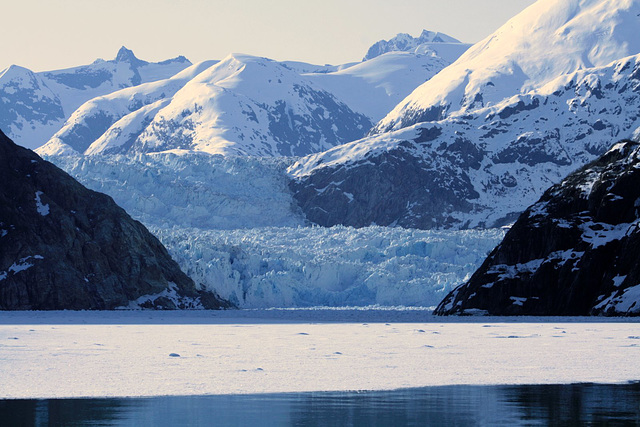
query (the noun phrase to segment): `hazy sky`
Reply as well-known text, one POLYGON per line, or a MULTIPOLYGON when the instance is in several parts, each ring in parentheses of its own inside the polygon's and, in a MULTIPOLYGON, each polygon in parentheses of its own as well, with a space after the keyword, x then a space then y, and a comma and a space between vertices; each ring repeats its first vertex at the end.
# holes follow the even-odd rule
POLYGON ((321 64, 327 63, 336 64, 360 60, 370 45, 381 39, 389 39, 401 31, 416 36, 424 29, 443 32, 466 42, 477 42, 488 35, 535 0, 224 0, 0 0, 3 18, 0 48, 0 70, 11 64, 17 64, 38 71, 63 68, 90 63, 97 58, 112 59, 120 46, 126 45, 142 60, 156 61, 182 55, 195 62, 207 59, 220 59, 232 52, 240 52, 282 60, 297 60, 321 64))

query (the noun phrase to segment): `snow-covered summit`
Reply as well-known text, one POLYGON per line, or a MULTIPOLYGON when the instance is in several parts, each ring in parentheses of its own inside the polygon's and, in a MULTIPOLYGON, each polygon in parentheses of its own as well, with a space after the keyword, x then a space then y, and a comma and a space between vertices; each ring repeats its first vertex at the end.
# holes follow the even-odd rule
POLYGON ((453 64, 417 89, 403 101, 376 126, 375 132, 401 128, 420 122, 437 120, 452 116, 460 116, 481 108, 494 105, 507 98, 541 88, 559 76, 585 69, 605 66, 613 61, 632 55, 640 53, 640 38, 636 37, 640 19, 640 2, 633 0, 540 0, 509 21, 494 33, 471 48, 453 64))
POLYGON ((170 79, 123 90, 88 102, 75 112, 62 129, 38 152, 42 154, 66 154, 69 149, 82 154, 127 153, 145 153, 178 150, 186 150, 220 154, 275 156, 303 155, 324 150, 364 135, 373 124, 367 116, 353 111, 342 101, 290 67, 270 59, 240 54, 232 54, 220 61, 211 61, 193 66, 170 79))
POLYGON ((0 73, 0 128, 17 143, 32 148, 40 147, 58 130, 77 108, 89 99, 105 95, 120 89, 145 83, 169 78, 192 64, 185 57, 179 57, 156 63, 147 62, 139 59, 129 49, 122 47, 113 60, 97 60, 90 64, 72 68, 35 73, 25 68, 13 65, 0 73))
POLYGON ((0 129, 10 134, 28 134, 32 126, 38 125, 43 132, 51 132, 65 117, 61 100, 48 86, 45 79, 41 76, 23 67, 13 65, 0 72, 0 129))
POLYGON ((168 103, 168 99, 198 74, 213 65, 218 61, 204 61, 185 69, 171 78, 122 89, 87 101, 75 111, 58 132, 44 145, 35 150, 41 155, 52 155, 107 152, 120 152, 129 149, 148 115, 168 103))
POLYGON ((389 40, 381 40, 372 45, 363 59, 365 61, 372 59, 385 53, 396 51, 413 52, 418 52, 426 47, 425 45, 436 44, 462 44, 459 40, 442 33, 423 30, 419 37, 413 37, 409 34, 405 33, 400 33, 389 40))

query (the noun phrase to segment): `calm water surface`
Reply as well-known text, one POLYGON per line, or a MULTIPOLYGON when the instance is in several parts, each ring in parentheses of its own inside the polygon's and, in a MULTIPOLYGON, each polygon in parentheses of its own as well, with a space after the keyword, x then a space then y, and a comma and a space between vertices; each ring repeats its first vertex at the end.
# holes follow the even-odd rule
POLYGON ((0 400, 0 426, 94 426, 98 425, 153 426, 201 425, 296 426, 356 425, 361 426, 442 425, 450 426, 539 425, 640 425, 640 382, 620 385, 577 384, 569 385, 495 386, 448 386, 381 392, 327 392, 257 395, 206 396, 97 399, 0 400))

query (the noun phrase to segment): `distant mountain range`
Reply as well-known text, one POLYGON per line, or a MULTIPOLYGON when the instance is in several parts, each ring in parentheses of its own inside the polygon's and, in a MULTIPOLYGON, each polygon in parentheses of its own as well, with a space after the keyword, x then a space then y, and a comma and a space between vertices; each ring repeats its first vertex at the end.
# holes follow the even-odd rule
MULTIPOLYGON (((442 33, 423 30, 419 37, 413 37, 409 34, 403 33, 398 34, 390 40, 381 40, 372 45, 363 59, 365 61, 372 59, 389 52, 410 52, 418 54, 424 54, 433 53, 437 54, 448 51, 458 52, 458 56, 471 46, 462 43, 458 40, 454 38, 442 33)), ((455 61, 456 57, 451 62, 455 61)))
POLYGON ((432 49, 424 53, 390 52, 365 62, 340 66, 317 66, 310 64, 277 61, 248 55, 232 54, 220 61, 209 61, 194 65, 170 78, 120 90, 89 100, 78 108, 38 153, 50 155, 76 152, 84 154, 158 152, 174 150, 202 151, 213 154, 267 156, 301 156, 322 151, 363 137, 377 121, 417 86, 430 78, 452 62, 469 47, 441 34, 449 43, 431 41, 432 45, 441 44, 438 52, 432 49))
POLYGON ((64 123, 79 106, 90 99, 108 94, 117 90, 147 82, 166 79, 192 64, 186 58, 180 57, 157 63, 151 63, 137 59, 131 51, 122 46, 114 60, 97 60, 92 64, 61 70, 35 73, 25 68, 13 65, 0 72, 0 128, 19 144, 31 148, 37 148, 49 139, 64 123))

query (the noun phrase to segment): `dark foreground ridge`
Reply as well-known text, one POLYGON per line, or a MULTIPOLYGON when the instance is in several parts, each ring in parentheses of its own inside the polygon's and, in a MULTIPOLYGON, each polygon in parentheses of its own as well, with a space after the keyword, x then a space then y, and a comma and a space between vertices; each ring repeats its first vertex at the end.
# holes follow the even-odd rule
POLYGON ((0 310, 113 309, 136 301, 134 307, 167 309, 200 308, 221 308, 229 305, 214 294, 197 290, 193 281, 182 272, 159 241, 140 223, 134 220, 108 196, 85 188, 66 173, 29 150, 16 145, 0 131, 0 310))
POLYGON ((547 190, 538 202, 526 210, 469 281, 452 291, 437 307, 435 315, 463 314, 518 315, 640 315, 640 143, 624 140, 595 161, 570 175, 561 183, 547 190))

